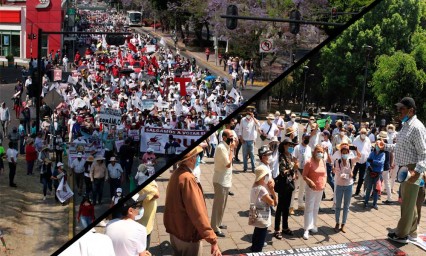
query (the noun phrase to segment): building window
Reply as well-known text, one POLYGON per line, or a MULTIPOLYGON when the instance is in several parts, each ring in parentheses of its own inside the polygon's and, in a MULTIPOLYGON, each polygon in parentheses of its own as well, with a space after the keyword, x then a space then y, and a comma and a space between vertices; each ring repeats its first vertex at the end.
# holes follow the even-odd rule
POLYGON ((43 57, 47 57, 48 55, 48 35, 43 35, 42 38, 42 45, 41 49, 42 47, 41 56, 43 57))
POLYGON ((2 56, 6 56, 11 54, 16 57, 20 57, 20 36, 19 31, 0 31, 0 55, 2 56))

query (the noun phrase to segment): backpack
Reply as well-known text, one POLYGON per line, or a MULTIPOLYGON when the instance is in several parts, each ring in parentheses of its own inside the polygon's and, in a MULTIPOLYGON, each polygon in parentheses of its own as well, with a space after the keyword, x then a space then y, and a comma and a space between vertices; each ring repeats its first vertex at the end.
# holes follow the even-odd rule
MULTIPOLYGON (((341 165, 342 159, 338 159, 339 168, 341 165)), ((349 161, 351 170, 352 168, 352 162, 350 158, 349 161)))

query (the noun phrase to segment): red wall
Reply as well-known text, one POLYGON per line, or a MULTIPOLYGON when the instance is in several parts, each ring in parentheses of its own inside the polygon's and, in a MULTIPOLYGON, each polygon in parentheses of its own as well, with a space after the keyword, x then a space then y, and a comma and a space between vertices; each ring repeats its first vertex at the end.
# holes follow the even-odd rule
MULTIPOLYGON (((36 39, 32 41, 32 57, 36 59, 38 52, 37 53, 38 41, 38 29, 40 28, 44 31, 61 31, 64 16, 63 12, 61 8, 61 0, 50 0, 50 5, 45 9, 36 9, 36 6, 40 4, 40 0, 27 0, 26 3, 27 8, 26 19, 26 30, 27 36, 32 33, 37 35, 36 39)), ((62 48, 61 35, 48 35, 48 53, 52 50, 56 51, 62 48)), ((29 39, 25 39, 27 40, 26 49, 26 58, 31 58, 30 53, 30 46, 31 44, 29 39)))

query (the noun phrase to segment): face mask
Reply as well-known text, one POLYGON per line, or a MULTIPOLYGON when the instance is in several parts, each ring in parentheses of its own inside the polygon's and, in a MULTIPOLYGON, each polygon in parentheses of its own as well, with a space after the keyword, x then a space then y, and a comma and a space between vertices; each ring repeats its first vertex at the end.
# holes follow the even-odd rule
POLYGON ((342 159, 346 160, 349 159, 349 154, 342 154, 342 159))
POLYGON ((288 151, 291 155, 294 151, 294 147, 289 147, 288 150, 288 151))
POLYGON ((388 133, 393 133, 393 130, 388 130, 388 133))
POLYGON ((407 121, 408 121, 409 118, 407 114, 406 117, 405 115, 401 121, 403 123, 407 121))
POLYGON ((272 156, 269 156, 268 158, 268 162, 271 163, 273 160, 272 156))
POLYGON ((316 156, 318 159, 322 159, 323 157, 323 153, 317 153, 316 156))
POLYGON ((117 196, 120 197, 121 197, 122 193, 121 192, 117 192, 117 196))
POLYGON ((291 121, 294 122, 296 121, 296 118, 291 118, 291 121))
POLYGON ((136 221, 141 219, 143 217, 144 213, 144 209, 141 207, 138 213, 139 214, 135 216, 135 219, 136 221))
POLYGON ((246 115, 246 118, 249 119, 251 118, 251 115, 246 115))
POLYGON ((303 143, 306 145, 309 144, 309 139, 305 139, 304 141, 303 139, 303 143))
POLYGON ((345 135, 345 132, 340 132, 340 135, 343 136, 345 135))
POLYGON ((380 150, 380 149, 376 144, 375 149, 378 153, 380 150))
POLYGON ((366 137, 366 135, 365 134, 361 134, 360 137, 363 141, 366 137))

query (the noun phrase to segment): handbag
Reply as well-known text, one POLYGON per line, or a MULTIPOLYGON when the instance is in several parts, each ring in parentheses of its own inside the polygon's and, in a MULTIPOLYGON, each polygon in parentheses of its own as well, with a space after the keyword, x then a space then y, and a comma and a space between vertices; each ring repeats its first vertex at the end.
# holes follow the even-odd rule
MULTIPOLYGON (((263 141, 265 141, 267 138, 268 137, 262 134, 260 136, 260 139, 263 141)), ((265 133, 268 134, 272 127, 272 124, 271 124, 267 132, 265 133)))
MULTIPOLYGON (((255 203, 251 202, 250 204, 249 213, 249 217, 248 224, 255 227, 264 228, 268 227, 269 213, 269 207, 256 207, 255 203)), ((260 191, 260 188, 255 198, 257 199, 259 195, 260 191)))

